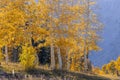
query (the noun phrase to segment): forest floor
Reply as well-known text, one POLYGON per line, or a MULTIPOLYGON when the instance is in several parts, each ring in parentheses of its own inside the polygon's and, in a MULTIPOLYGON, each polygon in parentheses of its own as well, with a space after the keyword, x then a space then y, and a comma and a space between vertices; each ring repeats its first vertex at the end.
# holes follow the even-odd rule
POLYGON ((22 70, 22 66, 21 66, 16 63, 11 63, 5 64, 3 61, 0 66, 0 80, 120 80, 120 79, 117 78, 112 76, 102 76, 93 74, 89 74, 76 72, 71 72, 56 70, 52 71, 48 69, 45 68, 45 67, 41 69, 41 68, 38 67, 36 70, 31 70, 33 71, 26 72, 22 70), (14 70, 15 74, 13 76, 12 72, 14 72, 11 70, 14 70))

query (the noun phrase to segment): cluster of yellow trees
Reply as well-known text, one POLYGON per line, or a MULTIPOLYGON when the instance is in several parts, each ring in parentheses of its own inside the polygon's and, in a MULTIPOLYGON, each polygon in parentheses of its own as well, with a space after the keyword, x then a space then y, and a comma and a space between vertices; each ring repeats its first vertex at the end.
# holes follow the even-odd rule
POLYGON ((88 68, 88 54, 89 52, 94 50, 96 51, 100 49, 97 44, 97 43, 100 39, 98 32, 102 29, 101 24, 97 19, 97 17, 92 10, 92 8, 95 3, 93 0, 92 1, 88 0, 37 0, 39 1, 31 0, 0 0, 0 48, 4 48, 4 50, 1 49, 1 51, 0 56, 4 57, 6 62, 6 64, 9 60, 9 54, 12 52, 7 49, 10 48, 15 48, 19 46, 23 47, 22 48, 19 58, 21 64, 24 65, 25 69, 29 69, 34 68, 37 63, 38 58, 37 55, 37 50, 41 47, 50 46, 51 64, 51 68, 54 69, 61 69, 77 71, 83 70, 88 68), (37 46, 34 46, 34 45, 32 41, 37 42, 35 43, 43 41, 43 43, 41 43, 37 46))
POLYGON ((118 75, 119 77, 120 73, 120 57, 117 57, 119 58, 115 61, 113 60, 107 64, 103 65, 102 70, 105 74, 109 74, 118 75))

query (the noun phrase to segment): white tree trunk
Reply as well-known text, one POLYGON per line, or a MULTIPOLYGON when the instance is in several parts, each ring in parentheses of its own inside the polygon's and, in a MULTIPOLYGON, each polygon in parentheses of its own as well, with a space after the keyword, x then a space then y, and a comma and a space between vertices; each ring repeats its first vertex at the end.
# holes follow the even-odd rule
POLYGON ((85 70, 83 71, 87 72, 88 67, 87 62, 87 53, 86 46, 85 44, 84 51, 84 66, 85 70))
POLYGON ((62 59, 60 49, 61 48, 57 47, 57 52, 59 65, 59 69, 62 69, 62 59))
POLYGON ((54 51, 54 47, 52 43, 51 45, 51 68, 54 69, 55 69, 55 58, 54 51))
POLYGON ((5 47, 5 56, 6 54, 5 58, 7 64, 9 60, 8 49, 7 44, 5 47))
MULTIPOLYGON (((85 35, 84 39, 85 37, 84 44, 85 44, 84 49, 84 64, 85 72, 89 71, 88 70, 87 55, 87 44, 88 44, 86 40, 87 38, 85 35)), ((89 8, 90 7, 89 2, 91 1, 87 0, 87 12, 86 10, 87 17, 86 15, 87 19, 86 21, 87 23, 85 31, 85 34, 88 35, 88 28, 90 24, 90 20, 89 19, 90 15, 89 8)))
POLYGON ((66 58, 67 62, 67 69, 69 72, 70 67, 70 63, 69 56, 69 49, 67 47, 66 52, 66 56, 67 60, 66 58))

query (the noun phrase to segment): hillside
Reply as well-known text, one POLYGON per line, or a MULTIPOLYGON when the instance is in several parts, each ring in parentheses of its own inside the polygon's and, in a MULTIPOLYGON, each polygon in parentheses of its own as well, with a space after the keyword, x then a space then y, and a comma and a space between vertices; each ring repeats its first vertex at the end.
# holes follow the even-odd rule
POLYGON ((20 73, 16 73, 14 77, 11 73, 9 73, 1 72, 0 75, 0 79, 4 80, 8 79, 9 80, 113 80, 109 78, 108 78, 95 75, 86 74, 82 73, 76 73, 72 72, 60 71, 54 70, 56 71, 41 70, 36 70, 33 74, 33 72, 28 74, 20 73))
POLYGON ((112 77, 108 75, 107 78, 105 75, 103 76, 98 75, 90 73, 76 72, 70 72, 66 71, 56 70, 51 71, 49 68, 48 66, 48 68, 44 66, 42 67, 38 66, 35 70, 33 70, 26 72, 21 68, 23 67, 18 64, 14 63, 10 63, 6 64, 3 62, 2 61, 0 68, 0 79, 4 80, 8 80, 6 79, 11 80, 118 80, 120 79, 115 79, 112 77), (14 73, 15 73, 14 75, 12 74, 13 70, 14 68, 14 73))

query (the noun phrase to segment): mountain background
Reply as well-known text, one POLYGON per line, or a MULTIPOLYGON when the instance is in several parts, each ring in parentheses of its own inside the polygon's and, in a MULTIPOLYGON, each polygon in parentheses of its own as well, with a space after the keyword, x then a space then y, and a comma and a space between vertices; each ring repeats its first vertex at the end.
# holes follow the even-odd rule
POLYGON ((101 51, 97 52, 91 52, 89 56, 89 57, 91 60, 91 62, 95 65, 93 66, 97 66, 101 67, 102 65, 107 63, 118 58, 119 55, 120 57, 120 0, 96 0, 97 2, 95 13, 98 15, 98 19, 104 24, 103 33, 102 31, 101 35, 103 39, 102 41, 97 44, 103 49, 101 51))

